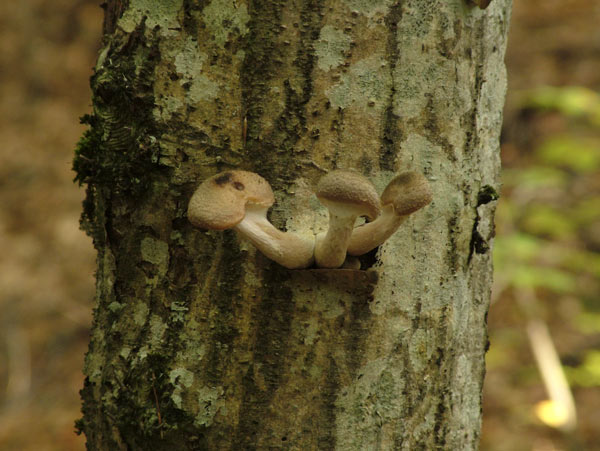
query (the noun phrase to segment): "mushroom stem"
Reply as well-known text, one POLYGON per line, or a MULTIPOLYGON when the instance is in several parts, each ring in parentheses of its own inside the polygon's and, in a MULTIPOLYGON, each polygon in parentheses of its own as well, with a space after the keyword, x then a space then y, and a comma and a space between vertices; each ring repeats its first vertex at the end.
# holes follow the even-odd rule
POLYGON ((360 256, 383 244, 399 227, 403 222, 407 219, 408 215, 399 215, 395 214, 394 209, 392 205, 387 205, 383 207, 381 215, 373 221, 354 228, 348 244, 347 253, 353 256, 360 256))
POLYGON ((327 268, 340 268, 345 260, 347 247, 350 239, 356 218, 360 216, 366 216, 371 219, 378 217, 380 210, 380 201, 376 190, 369 180, 359 174, 350 171, 334 170, 325 175, 319 182, 315 193, 318 199, 329 210, 329 227, 327 233, 317 235, 315 247, 315 259, 317 266, 327 268))
POLYGON ((317 235, 315 247, 315 259, 317 266, 324 268, 338 268, 342 265, 346 257, 346 249, 352 234, 355 221, 357 217, 356 215, 336 215, 330 210, 330 218, 328 231, 317 235))
POLYGON ((374 221, 355 228, 349 241, 347 251, 349 255, 358 256, 366 253, 385 242, 398 228, 406 219, 410 215, 430 203, 432 199, 432 194, 428 183, 424 176, 418 173, 409 171, 398 175, 387 186, 381 196, 381 202, 383 206, 383 211, 374 221))
POLYGON ((288 232, 279 231, 266 218, 268 208, 274 203, 274 195, 268 182, 256 173, 238 170, 232 170, 217 174, 201 183, 192 196, 188 205, 188 219, 195 227, 212 230, 236 229, 240 234, 248 238, 264 255, 285 267, 291 269, 308 267, 313 263, 314 235, 307 238, 288 232))
POLYGON ((235 230, 250 241, 256 248, 268 258, 289 269, 296 269, 305 268, 311 265, 313 261, 314 240, 308 239, 291 232, 282 232, 273 226, 266 217, 267 208, 254 208, 247 206, 245 218, 234 227, 235 230))

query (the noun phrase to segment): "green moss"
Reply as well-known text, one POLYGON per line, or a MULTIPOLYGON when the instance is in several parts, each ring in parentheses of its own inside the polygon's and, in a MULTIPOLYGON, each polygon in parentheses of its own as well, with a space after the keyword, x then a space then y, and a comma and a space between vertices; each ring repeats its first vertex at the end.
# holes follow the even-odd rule
POLYGON ((93 172, 93 160, 88 159, 100 151, 102 144, 101 133, 99 128, 93 126, 96 122, 93 116, 86 114, 80 118, 80 123, 92 127, 86 130, 76 145, 75 154, 75 158, 73 164, 73 169, 76 174, 74 181, 79 182, 80 185, 89 181, 93 172))
POLYGON ((478 194, 477 205, 483 205, 488 203, 499 199, 499 195, 497 191, 493 187, 489 185, 484 185, 481 189, 478 194))
POLYGON ((80 419, 75 420, 74 425, 75 429, 75 433, 78 435, 81 435, 84 431, 86 422, 85 424, 85 422, 83 418, 78 418, 80 419))
POLYGON ((97 205, 92 198, 100 192, 108 195, 123 194, 136 200, 148 189, 160 152, 157 134, 153 120, 152 111, 154 104, 153 86, 154 76, 154 67, 160 56, 155 47, 148 47, 140 30, 126 36, 117 35, 107 48, 103 63, 98 66, 91 80, 93 96, 94 114, 81 117, 81 122, 90 126, 84 133, 76 147, 73 168, 76 173, 75 181, 90 186, 82 219, 88 233, 94 227, 88 227, 97 205))

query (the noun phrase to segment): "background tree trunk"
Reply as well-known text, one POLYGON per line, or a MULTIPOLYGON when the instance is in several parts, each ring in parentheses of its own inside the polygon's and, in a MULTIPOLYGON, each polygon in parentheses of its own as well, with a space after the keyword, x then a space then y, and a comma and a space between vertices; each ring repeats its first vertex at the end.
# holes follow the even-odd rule
POLYGON ((104 40, 92 81, 94 114, 84 119, 92 126, 80 142, 75 163, 79 180, 89 186, 82 219, 98 250, 97 292, 94 327, 86 360, 81 427, 91 449, 198 449, 217 450, 284 449, 307 450, 476 449, 478 443, 486 342, 485 319, 490 291, 492 222, 499 172, 499 136, 505 87, 504 53, 511 0, 495 0, 484 11, 460 0, 229 1, 107 1, 104 40), (381 191, 394 174, 408 169, 424 173, 432 184, 434 203, 413 216, 386 244, 361 259, 362 270, 287 270, 268 260, 231 232, 204 232, 193 229, 186 219, 187 202, 199 181, 230 167, 260 172, 273 186, 277 201, 270 219, 283 230, 324 230, 328 216, 312 194, 312 187, 328 169, 347 168, 363 172, 381 191))

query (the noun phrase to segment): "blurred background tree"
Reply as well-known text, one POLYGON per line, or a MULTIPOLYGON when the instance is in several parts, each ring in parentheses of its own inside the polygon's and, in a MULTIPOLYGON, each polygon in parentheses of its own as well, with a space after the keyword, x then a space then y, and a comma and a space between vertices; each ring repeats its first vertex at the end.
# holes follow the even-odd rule
POLYGON ((509 82, 502 142, 503 188, 496 219, 495 262, 495 286, 489 316, 490 340, 484 396, 483 450, 497 451, 542 450, 600 450, 600 413, 597 408, 600 403, 600 301, 600 96, 600 6, 580 1, 537 1, 515 2, 507 55, 509 82), (536 365, 527 331, 532 319, 546 323, 572 392, 577 410, 577 426, 570 432, 557 413, 546 409, 549 397, 540 368, 536 365))
MULTIPOLYGON (((497 216, 497 237, 495 241, 496 285, 489 317, 491 347, 487 358, 482 451, 600 450, 600 300, 600 68, 600 5, 584 0, 531 0, 514 4, 507 59, 509 83, 502 148, 504 185, 497 216), (576 429, 568 434, 544 422, 553 418, 540 416, 540 402, 549 398, 534 360, 526 331, 529 319, 518 297, 532 293, 536 306, 530 314, 546 323, 561 360, 575 400, 578 421, 576 429)), ((84 439, 74 434, 73 420, 79 417, 82 357, 87 345, 94 286, 94 253, 89 239, 77 227, 83 193, 72 181, 71 163, 74 146, 84 130, 77 118, 90 111, 89 75, 97 57, 103 14, 95 0, 25 0, 0 3, 0 250, 0 450, 83 450, 84 439)))

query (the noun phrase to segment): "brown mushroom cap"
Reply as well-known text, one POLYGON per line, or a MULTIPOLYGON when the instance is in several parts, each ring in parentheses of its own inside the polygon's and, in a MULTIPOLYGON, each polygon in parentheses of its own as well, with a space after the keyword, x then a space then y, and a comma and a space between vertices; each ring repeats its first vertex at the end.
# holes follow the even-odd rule
POLYGON ((432 199, 432 193, 428 181, 422 174, 415 172, 404 172, 393 179, 388 185, 382 194, 381 199, 383 205, 392 204, 396 214, 400 216, 408 215, 416 211, 430 203, 432 199))
POLYGON ((361 175, 354 172, 342 170, 336 170, 330 172, 322 178, 317 185, 316 194, 319 199, 326 207, 330 208, 334 205, 342 207, 350 213, 359 216, 366 216, 370 219, 374 219, 379 215, 380 209, 380 202, 378 194, 370 181, 361 175))
POLYGON ((238 224, 245 217, 246 204, 268 208, 274 203, 274 195, 269 183, 263 178, 255 173, 239 170, 233 170, 220 173, 204 181, 197 189, 190 200, 188 207, 188 218, 193 225, 199 228, 217 230, 223 230, 231 228, 238 224))

